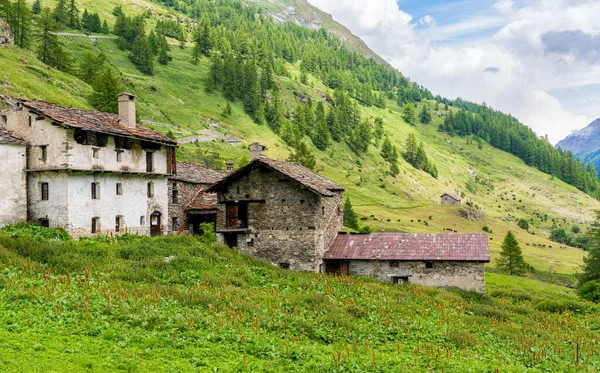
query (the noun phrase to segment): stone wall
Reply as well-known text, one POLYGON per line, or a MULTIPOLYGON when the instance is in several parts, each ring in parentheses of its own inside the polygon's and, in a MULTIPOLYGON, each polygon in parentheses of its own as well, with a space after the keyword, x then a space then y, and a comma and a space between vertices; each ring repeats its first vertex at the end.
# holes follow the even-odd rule
POLYGON ((437 287, 455 287, 469 291, 484 292, 484 263, 476 262, 440 261, 430 262, 434 268, 426 268, 426 262, 420 261, 411 262, 407 261, 395 262, 399 267, 392 267, 392 261, 369 261, 349 260, 349 274, 353 275, 368 276, 373 277, 385 282, 393 282, 393 277, 409 277, 408 282, 426 286, 437 287))
POLYGON ((4 20, 0 18, 0 47, 7 46, 13 46, 14 44, 14 39, 11 31, 9 26, 4 20))
POLYGON ((335 197, 323 197, 305 188, 300 184, 265 168, 257 167, 248 174, 232 182, 225 193, 219 193, 219 200, 217 216, 217 231, 223 232, 226 227, 226 202, 248 202, 248 232, 238 234, 238 247, 242 252, 270 261, 276 265, 289 265, 289 269, 317 272, 321 270, 323 253, 329 246, 335 236, 342 228, 342 218, 341 214, 343 198, 342 193, 335 197))
POLYGON ((192 183, 171 179, 169 179, 168 186, 169 220, 168 225, 170 233, 175 233, 183 231, 187 229, 186 222, 186 212, 185 208, 199 192, 208 186, 205 184, 200 184, 192 183), (173 199, 173 191, 176 186, 178 193, 178 199, 176 203, 173 199), (173 227, 173 218, 177 218, 177 227, 173 227))

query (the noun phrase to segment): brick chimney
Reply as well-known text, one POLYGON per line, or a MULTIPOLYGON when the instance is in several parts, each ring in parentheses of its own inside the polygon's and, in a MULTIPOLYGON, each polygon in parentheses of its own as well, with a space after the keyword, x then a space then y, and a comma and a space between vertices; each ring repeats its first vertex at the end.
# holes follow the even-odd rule
POLYGON ((136 128, 136 116, 135 97, 132 93, 124 92, 118 95, 118 104, 119 116, 123 125, 128 128, 136 128))
POLYGON ((234 162, 227 162, 225 163, 226 165, 226 170, 229 171, 233 171, 234 169, 234 162))
POLYGON ((256 142, 254 143, 253 143, 249 146, 250 150, 250 159, 253 160, 260 158, 265 156, 264 151, 266 150, 266 146, 263 145, 257 142, 256 142))

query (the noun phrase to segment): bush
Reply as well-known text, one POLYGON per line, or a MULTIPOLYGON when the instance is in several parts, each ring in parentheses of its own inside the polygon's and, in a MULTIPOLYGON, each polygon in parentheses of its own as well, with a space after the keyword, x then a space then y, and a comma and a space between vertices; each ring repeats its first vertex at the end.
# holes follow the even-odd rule
POLYGON ((583 299, 597 303, 600 303, 600 283, 596 281, 588 281, 583 284, 579 287, 578 292, 579 296, 583 299))
POLYGON ((0 229, 0 233, 3 233, 14 239, 24 237, 31 238, 36 241, 39 242, 50 240, 63 241, 68 241, 72 238, 63 229, 43 227, 35 224, 27 223, 21 223, 13 225, 9 224, 0 229))
POLYGON ((518 227, 524 230, 528 230, 529 228, 529 222, 525 219, 519 219, 518 224, 517 222, 518 227))
POLYGON ((579 302, 567 300, 559 301, 549 300, 545 300, 538 303, 535 307, 536 310, 545 312, 558 313, 570 312, 577 313, 587 313, 589 309, 588 305, 579 302))
POLYGON ((448 330, 446 334, 446 338, 460 348, 463 347, 473 347, 479 343, 478 337, 474 335, 468 331, 460 329, 461 330, 448 330))
POLYGON ((566 244, 568 240, 568 236, 566 230, 562 228, 556 228, 551 231, 550 238, 552 241, 564 244, 566 244))

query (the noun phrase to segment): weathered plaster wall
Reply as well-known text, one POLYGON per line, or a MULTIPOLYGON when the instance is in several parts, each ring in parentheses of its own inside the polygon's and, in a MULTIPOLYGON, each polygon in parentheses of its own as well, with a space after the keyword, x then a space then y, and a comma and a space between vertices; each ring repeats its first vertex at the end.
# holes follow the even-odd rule
MULTIPOLYGON (((291 181, 276 173, 265 169, 259 168, 229 185, 227 193, 220 194, 221 199, 224 198, 228 201, 250 201, 248 208, 248 234, 238 234, 238 248, 245 253, 270 261, 274 264, 288 263, 291 269, 317 272, 321 270, 322 255, 337 232, 342 229, 341 215, 337 215, 338 205, 341 209, 342 196, 325 198, 306 189, 298 183, 291 181)), ((226 204, 220 202, 217 217, 217 230, 225 229, 226 204)))
POLYGON ((69 187, 68 203, 69 207, 69 222, 67 230, 75 237, 91 235, 91 219, 96 217, 100 218, 100 230, 97 234, 103 235, 115 233, 116 223, 116 217, 121 216, 124 222, 118 235, 126 232, 149 235, 150 215, 156 211, 162 214, 161 223, 163 232, 167 232, 168 220, 167 177, 153 178, 147 178, 129 175, 101 174, 82 174, 70 174, 68 179, 69 187), (100 199, 91 198, 91 183, 100 183, 100 199), (154 183, 154 198, 148 198, 147 188, 148 181, 154 183), (116 195, 116 183, 123 183, 123 195, 116 195), (141 225, 141 216, 144 216, 144 225, 141 225))
POLYGON ((436 287, 455 287, 470 291, 484 292, 484 263, 474 262, 434 261, 432 269, 426 268, 425 262, 398 262, 399 267, 391 267, 391 261, 367 261, 349 260, 349 274, 374 277, 385 282, 392 282, 392 277, 398 277, 409 276, 409 282, 421 285, 436 287))
POLYGON ((66 168, 68 164, 70 145, 67 139, 67 131, 61 127, 55 126, 45 119, 37 120, 38 117, 24 109, 17 111, 9 111, 6 126, 8 130, 13 132, 25 139, 30 143, 28 169, 43 170, 61 168, 66 168), (41 145, 46 145, 47 153, 47 158, 44 162, 41 157, 41 145), (31 126, 29 126, 29 120, 31 120, 31 126))
POLYGON ((0 144, 0 174, 2 178, 2 184, 0 187, 0 227, 10 223, 15 223, 19 221, 25 221, 27 218, 27 182, 25 169, 26 167, 26 146, 13 144, 0 144))
POLYGON ((67 172, 31 172, 27 174, 28 192, 28 211, 29 219, 36 220, 43 218, 49 219, 50 227, 54 227, 68 229, 69 225, 68 206, 68 195, 69 191, 68 176, 67 172), (41 200, 41 183, 46 182, 49 184, 48 190, 48 200, 41 200))
MULTIPOLYGON (((81 145, 74 141, 74 130, 68 130, 68 137, 69 145, 71 149, 69 155, 69 167, 79 169, 95 169, 115 171, 121 171, 146 172, 146 150, 142 149, 139 141, 133 141, 132 150, 123 149, 121 161, 117 161, 117 153, 113 136, 109 136, 107 146, 103 147, 99 147, 92 145, 81 145), (93 149, 98 149, 98 158, 93 158, 93 149)), ((160 150, 154 151, 153 157, 154 169, 153 173, 163 174, 167 174, 167 148, 163 146, 160 150)))

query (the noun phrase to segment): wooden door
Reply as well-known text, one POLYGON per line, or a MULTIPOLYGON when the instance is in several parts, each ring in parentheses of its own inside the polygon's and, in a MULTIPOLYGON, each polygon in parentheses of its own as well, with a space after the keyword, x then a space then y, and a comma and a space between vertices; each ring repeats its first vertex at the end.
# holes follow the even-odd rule
POLYGON ((227 224, 226 228, 230 228, 234 229, 238 228, 238 223, 239 205, 235 204, 229 204, 231 205, 227 205, 226 217, 227 221, 226 224, 227 224))
POLYGON ((161 214, 158 212, 156 212, 151 215, 150 222, 150 234, 152 237, 161 235, 161 214))
POLYGON ((342 275, 348 275, 349 273, 349 266, 348 261, 344 260, 345 261, 341 261, 340 266, 340 272, 338 272, 342 275))

